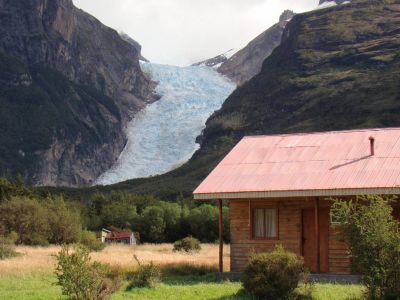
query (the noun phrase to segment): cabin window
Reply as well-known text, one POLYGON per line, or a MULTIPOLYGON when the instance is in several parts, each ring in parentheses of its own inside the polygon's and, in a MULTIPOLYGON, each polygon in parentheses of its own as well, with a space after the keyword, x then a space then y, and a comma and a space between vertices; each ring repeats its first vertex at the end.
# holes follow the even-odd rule
POLYGON ((277 214, 277 209, 273 208, 253 208, 253 238, 258 239, 262 239, 277 238, 278 219, 277 214))

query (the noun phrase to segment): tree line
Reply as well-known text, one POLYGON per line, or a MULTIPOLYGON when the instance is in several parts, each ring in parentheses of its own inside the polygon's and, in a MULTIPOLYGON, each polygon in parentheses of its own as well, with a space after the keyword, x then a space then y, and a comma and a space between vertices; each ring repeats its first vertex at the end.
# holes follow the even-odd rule
MULTIPOLYGON (((40 196, 31 189, 23 185, 22 181, 10 181, 0 177, 0 235, 6 236, 12 234, 18 234, 17 244, 40 245, 70 243, 79 241, 82 230, 96 231, 106 228, 128 229, 139 233, 141 241, 155 243, 173 242, 187 236, 193 236, 203 242, 215 242, 218 238, 218 209, 215 205, 206 203, 196 203, 191 199, 180 196, 174 201, 164 201, 158 197, 137 195, 121 192, 111 192, 110 194, 98 193, 80 201, 52 195, 40 196)), ((223 211, 225 226, 224 241, 229 242, 229 208, 224 206, 223 211)))

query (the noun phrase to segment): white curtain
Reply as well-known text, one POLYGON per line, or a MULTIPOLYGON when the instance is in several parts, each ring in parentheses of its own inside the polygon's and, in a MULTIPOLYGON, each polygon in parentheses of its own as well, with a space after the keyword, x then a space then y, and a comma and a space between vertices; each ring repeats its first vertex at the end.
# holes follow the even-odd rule
POLYGON ((263 237, 264 237, 264 209, 254 209, 254 237, 258 238, 263 237))
POLYGON ((265 209, 265 236, 268 237, 276 237, 277 235, 277 213, 276 209, 265 209))

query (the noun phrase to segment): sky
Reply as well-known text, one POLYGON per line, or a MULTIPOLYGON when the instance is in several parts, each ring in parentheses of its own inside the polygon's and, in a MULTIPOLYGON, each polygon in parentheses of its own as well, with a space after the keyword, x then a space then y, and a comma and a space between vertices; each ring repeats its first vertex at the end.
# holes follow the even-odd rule
POLYGON ((183 66, 216 56, 231 49, 239 50, 258 35, 277 22, 281 13, 286 9, 290 9, 298 13, 310 10, 317 6, 319 0, 73 0, 74 4, 94 16, 107 26, 126 33, 142 45, 142 55, 152 62, 183 66))

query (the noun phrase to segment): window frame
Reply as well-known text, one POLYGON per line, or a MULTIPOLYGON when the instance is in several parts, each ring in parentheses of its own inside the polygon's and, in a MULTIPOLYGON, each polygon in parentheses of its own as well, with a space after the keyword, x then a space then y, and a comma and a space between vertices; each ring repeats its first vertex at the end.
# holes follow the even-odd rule
POLYGON ((252 205, 250 208, 250 239, 253 240, 279 240, 279 210, 278 206, 274 205, 252 205), (254 217, 255 209, 264 209, 264 223, 263 221, 264 227, 264 235, 265 233, 265 209, 274 209, 276 212, 276 236, 272 237, 265 237, 267 236, 259 237, 255 237, 254 230, 254 223, 255 219, 254 217))

